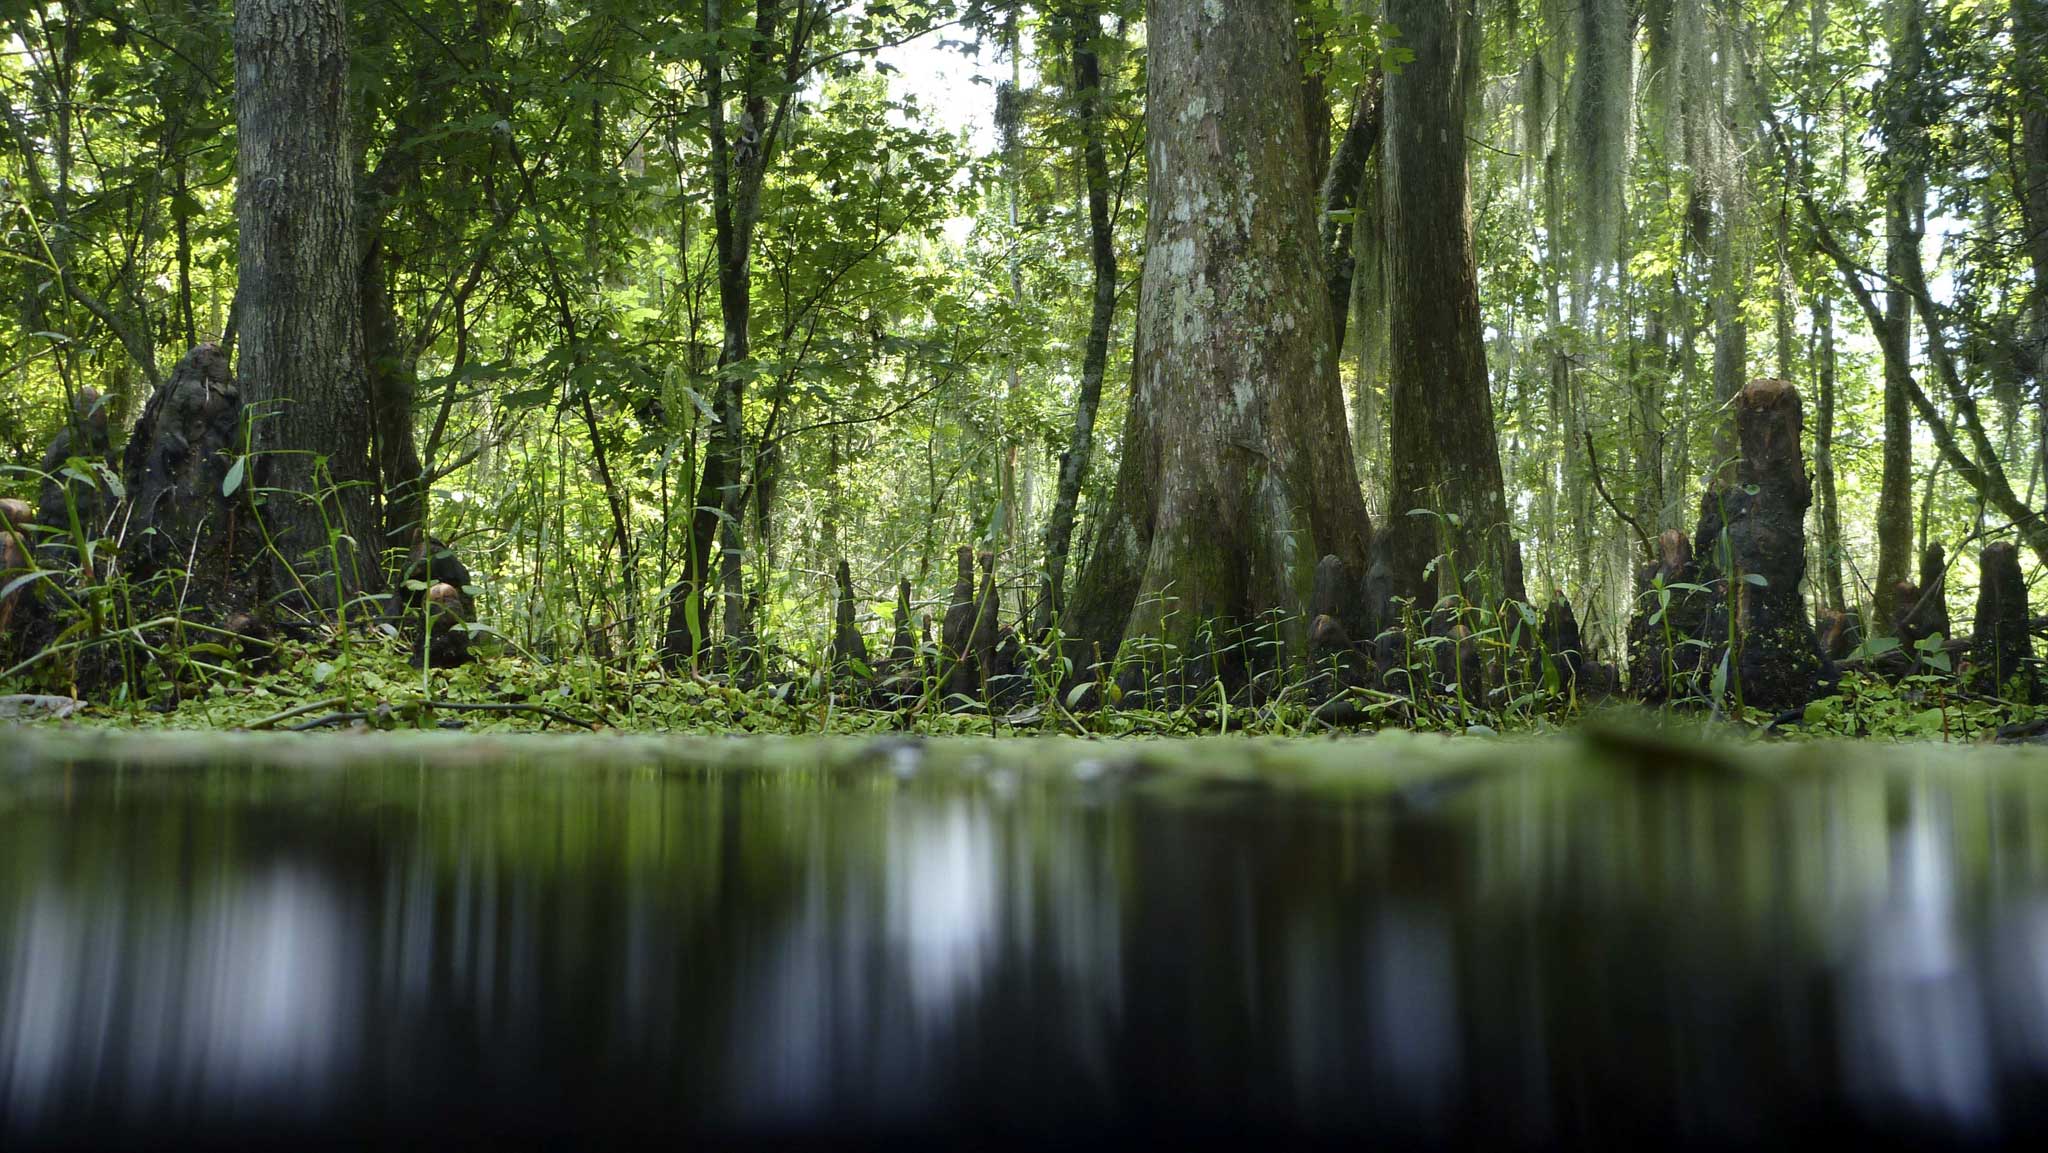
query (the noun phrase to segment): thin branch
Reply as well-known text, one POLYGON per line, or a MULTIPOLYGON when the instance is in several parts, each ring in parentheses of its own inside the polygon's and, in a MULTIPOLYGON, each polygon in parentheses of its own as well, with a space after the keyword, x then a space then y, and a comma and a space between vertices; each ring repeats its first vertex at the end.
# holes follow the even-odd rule
POLYGON ((1645 559, 1654 559, 1655 553, 1650 536, 1636 518, 1624 510, 1609 492, 1604 482, 1596 449, 1590 431, 1582 430, 1591 471, 1591 478, 1596 491, 1611 510, 1633 530, 1643 548, 1645 559))

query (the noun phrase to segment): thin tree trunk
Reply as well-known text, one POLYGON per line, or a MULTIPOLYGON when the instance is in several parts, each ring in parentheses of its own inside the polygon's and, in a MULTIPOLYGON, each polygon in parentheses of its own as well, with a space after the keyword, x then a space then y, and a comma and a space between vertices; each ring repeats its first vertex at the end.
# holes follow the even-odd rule
MULTIPOLYGON (((1007 262, 1011 305, 1021 317, 1026 303, 1021 258, 1022 218, 1022 133, 1023 125, 1021 45, 1016 7, 1012 7, 1005 22, 1005 38, 1013 71, 1006 91, 1007 111, 998 114, 998 126, 1002 135, 1004 180, 1006 188, 1008 228, 1007 262)), ((1020 350, 1012 348, 1004 359, 1008 401, 1000 427, 1000 532, 995 542, 999 558, 1018 537, 1020 515, 1018 470, 1020 447, 1014 429, 1010 428, 1007 413, 1017 407, 1022 391, 1020 350)))
POLYGON ((384 500, 383 532, 387 543, 394 546, 417 538, 423 543, 427 528, 427 506, 423 467, 416 445, 414 410, 417 391, 417 362, 405 346, 388 284, 382 242, 374 242, 359 274, 364 338, 366 376, 375 440, 375 452, 384 500))
POLYGON ((1373 160, 1366 167, 1354 234, 1355 257, 1352 303, 1356 318, 1352 336, 1357 358, 1354 403, 1353 453, 1368 493, 1368 505, 1383 512, 1386 493, 1384 435, 1386 375, 1388 348, 1384 228, 1385 189, 1380 170, 1381 161, 1373 160))
POLYGON ((1352 301, 1356 262, 1354 235, 1357 208, 1371 157, 1378 145, 1382 124, 1381 79, 1375 75, 1362 84, 1354 103, 1351 121, 1323 181, 1323 219, 1321 229, 1330 310, 1333 322, 1332 343, 1338 355, 1342 354, 1352 301))
MULTIPOLYGON (((1743 202, 1737 190, 1725 187, 1715 195, 1710 280, 1711 305, 1714 333, 1713 384, 1716 409, 1725 409, 1746 384, 1748 376, 1748 331, 1743 309, 1743 288, 1746 280, 1741 239, 1743 202)), ((1716 466, 1721 476, 1733 476, 1736 447, 1732 422, 1723 416, 1715 420, 1716 466)))
MULTIPOLYGON (((342 0, 242 0, 235 9, 236 103, 238 142, 240 392, 255 414, 253 439, 262 484, 272 489, 261 511, 282 559, 317 600, 330 603, 378 580, 372 559, 380 549, 373 514, 372 430, 362 353, 352 158, 347 121, 348 27, 342 0), (330 553, 330 532, 342 540, 330 553)), ((280 591, 291 591, 293 580, 274 568, 280 591)))
POLYGON ((745 52, 739 55, 739 92, 729 97, 725 43, 728 32, 722 0, 704 0, 703 28, 714 40, 703 61, 709 134, 709 154, 722 333, 713 408, 715 417, 695 498, 683 580, 671 593, 664 659, 674 668, 693 655, 702 627, 714 544, 722 543, 727 554, 719 566, 726 584, 728 637, 747 631, 730 627, 746 617, 737 533, 724 533, 720 526, 738 522, 744 509, 745 385, 752 358, 750 333, 753 241, 759 218, 761 187, 807 67, 810 40, 828 14, 822 0, 798 0, 790 10, 779 0, 758 0, 745 52), (727 102, 736 98, 740 120, 729 124, 727 102), (700 622, 697 631, 686 627, 692 616, 700 622))
MULTIPOLYGON (((1886 274, 1889 279, 1884 298, 1884 327, 1878 338, 1885 346, 1883 464, 1877 511, 1878 557, 1875 596, 1877 626, 1886 627, 1897 617, 1897 588, 1911 581, 1914 549, 1913 531, 1912 412, 1907 380, 1911 361, 1912 303, 1904 282, 1908 265, 1917 260, 1925 192, 1919 169, 1917 134, 1907 130, 1888 133, 1886 162, 1893 182, 1886 200, 1886 274)), ((1921 53, 1921 0, 1898 0, 1898 24, 1892 44, 1892 68, 1885 85, 1896 116, 1904 117, 1910 87, 1917 82, 1921 53)))
POLYGON ((1822 586, 1829 610, 1847 611, 1843 566, 1843 541, 1834 460, 1834 429, 1838 391, 1832 294, 1822 291, 1814 297, 1817 388, 1816 419, 1814 438, 1814 473, 1818 492, 1822 586))
POLYGON ((1790 205, 1782 197, 1775 223, 1776 265, 1774 281, 1774 313, 1776 372, 1779 379, 1791 381, 1795 372, 1795 348, 1793 262, 1790 248, 1789 231, 1790 205))
POLYGON ((1046 530, 1045 586, 1040 599, 1036 631, 1043 633, 1064 609, 1066 573, 1080 491, 1092 461, 1094 429, 1114 326, 1118 273, 1110 206, 1110 189, 1102 120, 1103 91, 1096 42, 1102 34, 1098 4, 1083 3, 1069 30, 1078 118, 1082 129, 1093 287, 1092 308, 1070 444, 1062 456, 1058 487, 1046 530))

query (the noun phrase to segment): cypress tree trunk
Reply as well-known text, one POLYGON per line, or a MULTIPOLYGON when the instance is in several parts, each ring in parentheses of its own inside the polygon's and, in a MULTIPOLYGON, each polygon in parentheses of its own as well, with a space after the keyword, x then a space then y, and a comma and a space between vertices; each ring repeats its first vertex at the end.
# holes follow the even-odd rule
POLYGON ((1319 558, 1336 554, 1355 587, 1363 584, 1369 530, 1346 429, 1318 243, 1313 173, 1299 92, 1301 70, 1290 0, 1150 0, 1147 13, 1150 140, 1147 242, 1132 393, 1117 486, 1068 610, 1068 635, 1113 651, 1119 642, 1162 641, 1191 661, 1205 625, 1222 645, 1274 613, 1285 656, 1306 653, 1305 611, 1319 558))
MULTIPOLYGON (((235 9, 239 249, 240 393, 253 410, 259 481, 273 489, 261 512, 279 552, 314 598, 324 603, 378 580, 374 563, 379 533, 372 514, 375 473, 370 456, 371 418, 362 353, 353 177, 347 120, 348 26, 342 0, 243 0, 235 9), (330 530, 354 538, 332 553, 327 550, 330 530)), ((270 566, 279 591, 293 591, 293 579, 277 566, 270 566)))
POLYGON ((1921 51, 1921 0, 1900 0, 1899 21, 1892 44, 1892 73, 1887 79, 1890 122, 1885 133, 1891 187, 1887 195, 1886 270, 1889 286, 1885 294, 1884 331, 1878 335, 1887 347, 1885 370, 1883 463, 1877 514, 1878 556, 1875 596, 1877 622, 1891 622, 1899 612, 1896 591, 1901 582, 1910 582, 1913 551, 1912 415, 1907 374, 1911 348, 1913 304, 1905 286, 1906 272, 1917 258, 1925 190, 1918 173, 1917 136, 1899 119, 1906 115, 1906 90, 1917 81, 1921 51))
POLYGON ((2038 0, 2012 0, 2011 9, 2014 25, 2014 58, 2021 80, 2015 87, 2021 101, 2024 171, 2023 207, 2028 239, 2027 249, 2034 277, 2031 320, 2036 394, 2044 464, 2048 464, 2048 9, 2038 0))
POLYGON ((1082 158, 1085 178, 1093 278, 1093 302, 1070 446, 1062 456, 1058 486, 1046 533, 1045 585, 1040 601, 1036 630, 1043 633, 1064 606, 1066 573, 1079 494, 1091 462, 1095 421, 1105 377, 1115 315, 1118 271, 1110 209, 1110 187, 1102 123, 1100 61, 1094 42, 1102 35, 1098 4, 1085 3, 1069 28, 1077 115, 1083 134, 1082 158))
POLYGON ((1478 66, 1475 21, 1470 0, 1388 0, 1385 13, 1414 59, 1386 78, 1384 164, 1390 345, 1391 479, 1386 529, 1394 592, 1433 602, 1438 592, 1462 591, 1475 601, 1524 598, 1520 553, 1508 523, 1480 320, 1469 201, 1465 135, 1467 99, 1478 66), (1458 576, 1477 570, 1478 584, 1461 588, 1449 565, 1438 566, 1432 585, 1424 573, 1434 558, 1452 552, 1458 576), (1435 516, 1409 515, 1424 508, 1435 516))

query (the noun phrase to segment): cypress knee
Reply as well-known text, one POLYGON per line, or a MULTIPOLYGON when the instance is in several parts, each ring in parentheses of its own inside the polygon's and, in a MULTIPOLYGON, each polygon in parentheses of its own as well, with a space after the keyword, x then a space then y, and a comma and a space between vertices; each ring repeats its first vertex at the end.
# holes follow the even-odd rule
POLYGON ((262 543, 261 534, 245 522, 255 481, 242 457, 243 402, 224 350, 209 342, 190 349, 150 398, 131 436, 123 467, 129 508, 126 559, 130 576, 146 581, 160 574, 175 577, 182 610, 208 609, 220 620, 255 604, 254 577, 250 570, 262 543), (227 483, 240 470, 236 484, 227 483))
POLYGON ((940 642, 940 657, 944 673, 944 694, 949 697, 954 695, 975 696, 977 687, 973 665, 973 645, 976 620, 976 601, 973 550, 965 545, 959 547, 956 556, 957 574, 950 601, 942 623, 940 642))
POLYGON ((1920 586, 1922 593, 1918 622, 1925 635, 1948 637, 1951 633, 1952 624, 1946 598, 1946 578, 1947 560, 1944 546, 1939 542, 1933 542, 1922 554, 1920 565, 1920 586))
POLYGON ((90 386, 81 388, 73 399, 68 425, 53 438, 40 462, 43 478, 38 498, 38 522, 46 531, 38 545, 47 565, 56 567, 79 563, 71 532, 73 512, 88 538, 97 535, 113 502, 111 487, 98 477, 82 482, 67 466, 73 457, 105 463, 112 459, 110 426, 100 392, 90 386))
POLYGON ((839 676, 861 676, 868 663, 866 644, 857 624, 854 591, 848 562, 842 558, 837 564, 836 583, 835 629, 831 656, 834 673, 839 676))
MULTIPOLYGON (((1580 685, 1585 671, 1582 628, 1570 603, 1559 591, 1545 609, 1540 625, 1541 661, 1557 671, 1559 689, 1570 689, 1580 685)), ((1537 671, 1539 678, 1544 678, 1545 669, 1539 665, 1537 671)))
POLYGON ((976 600, 972 633, 969 647, 976 669, 979 685, 986 687, 999 670, 997 662, 998 632, 998 600, 995 586, 994 553, 985 551, 979 554, 982 579, 980 593, 976 600))
POLYGON ((1832 662, 1847 659, 1862 643, 1862 636, 1857 618, 1848 612, 1840 610, 1828 610, 1817 625, 1818 643, 1824 655, 1832 662))
POLYGON ((1919 582, 1901 580, 1894 585, 1891 602, 1894 607, 1894 618, 1890 623, 1893 634, 1905 649, 1909 651, 1921 641, 1933 636, 1948 636, 1950 628, 1950 619, 1945 600, 1946 553, 1941 543, 1930 544, 1921 557, 1919 582))
POLYGON ((1980 557, 1980 585, 1974 625, 1972 681, 1982 689, 2013 700, 2034 701, 2038 692, 2031 666, 2030 620, 2028 600, 2017 547, 2008 541, 1987 545, 1980 557))
POLYGON ((1711 600, 1703 636, 1724 646, 1712 652, 1714 661, 1722 660, 1730 636, 1735 646, 1729 687, 1745 705, 1774 711, 1801 705, 1815 696, 1824 664, 1800 589, 1806 566, 1805 517, 1811 502, 1810 484, 1801 448, 1802 408, 1797 388, 1789 382, 1765 379, 1751 382, 1733 402, 1740 455, 1732 483, 1707 493, 1695 552, 1708 556, 1714 569, 1711 600))
POLYGON ((1706 597, 1698 592, 1673 586, 1700 583, 1702 575, 1690 541, 1676 529, 1663 532, 1657 540, 1657 557, 1637 569, 1635 608, 1629 628, 1629 681, 1635 694, 1646 701, 1668 700, 1683 693, 1668 683, 1696 671, 1702 650, 1684 642, 1702 635, 1706 613, 1706 597))
POLYGON ((894 629, 891 662, 898 673, 912 673, 917 655, 917 644, 915 635, 912 630, 911 586, 909 580, 900 580, 894 618, 894 629))

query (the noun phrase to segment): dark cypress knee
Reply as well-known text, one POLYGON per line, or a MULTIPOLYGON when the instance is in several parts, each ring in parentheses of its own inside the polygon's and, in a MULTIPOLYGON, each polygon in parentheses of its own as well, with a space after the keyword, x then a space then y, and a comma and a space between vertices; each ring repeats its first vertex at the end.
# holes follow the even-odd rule
POLYGON ((1980 585, 1974 625, 1972 682, 1983 690, 2014 700, 2035 701, 2038 689, 2031 665, 2030 618, 2027 593, 2016 545, 1999 541, 1986 547, 1980 555, 1980 585))
POLYGON ((962 545, 956 553, 956 580, 942 624, 939 655, 944 673, 944 695, 975 697, 977 693, 972 647, 976 622, 976 597, 974 577, 974 558, 972 548, 962 545))
POLYGON ((848 561, 840 559, 836 571, 835 627, 831 658, 834 676, 865 678, 868 664, 868 655, 865 640, 858 628, 853 586, 848 561))
POLYGON ((1800 589, 1806 562, 1805 516, 1812 499, 1801 446, 1802 406, 1796 386, 1782 380, 1756 380, 1738 393, 1733 405, 1741 456, 1732 482, 1707 493, 1696 549, 1714 570, 1703 638, 1720 645, 1711 659, 1727 659, 1731 674, 1729 688, 1748 706, 1774 711, 1794 707, 1814 698, 1825 667, 1800 589), (1736 650, 1731 657, 1725 653, 1731 638, 1736 650))

